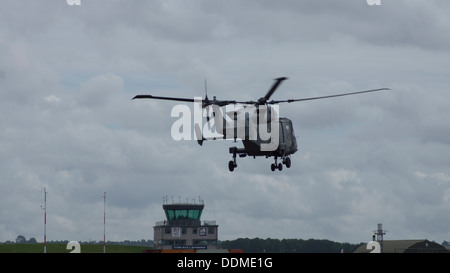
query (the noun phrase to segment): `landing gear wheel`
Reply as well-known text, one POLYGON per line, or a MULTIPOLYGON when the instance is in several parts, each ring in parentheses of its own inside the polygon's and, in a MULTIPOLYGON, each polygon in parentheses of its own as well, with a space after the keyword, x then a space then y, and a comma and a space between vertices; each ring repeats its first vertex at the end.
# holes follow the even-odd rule
POLYGON ((231 147, 229 148, 230 152, 231 153, 233 154, 233 158, 228 164, 228 168, 230 172, 233 172, 236 167, 238 166, 236 162, 237 148, 235 147, 231 147))
POLYGON ((233 172, 235 167, 235 163, 233 161, 229 161, 228 166, 230 172, 233 172))
POLYGON ((271 170, 274 171, 275 171, 276 167, 277 168, 275 164, 272 163, 271 166, 271 170))
POLYGON ((287 157, 285 161, 285 164, 287 168, 290 168, 291 166, 291 162, 290 157, 287 157))
POLYGON ((279 172, 280 170, 281 172, 283 167, 281 163, 279 163, 278 166, 279 172))

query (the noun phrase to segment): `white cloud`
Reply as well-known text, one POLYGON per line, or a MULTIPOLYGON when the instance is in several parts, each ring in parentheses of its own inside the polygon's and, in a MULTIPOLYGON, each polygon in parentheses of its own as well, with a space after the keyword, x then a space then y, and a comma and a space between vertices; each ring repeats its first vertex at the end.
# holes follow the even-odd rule
POLYGON ((417 171, 413 174, 417 177, 421 179, 432 179, 436 181, 440 184, 445 184, 448 182, 450 182, 450 175, 446 174, 445 172, 441 172, 429 174, 418 171, 417 171))
POLYGON ((54 95, 50 95, 46 97, 45 96, 44 100, 50 103, 59 104, 61 101, 61 99, 54 95))

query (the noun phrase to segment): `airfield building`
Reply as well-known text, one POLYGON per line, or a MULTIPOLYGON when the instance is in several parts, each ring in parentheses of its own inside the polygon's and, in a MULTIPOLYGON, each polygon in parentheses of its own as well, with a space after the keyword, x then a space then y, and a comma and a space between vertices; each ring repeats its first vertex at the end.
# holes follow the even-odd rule
MULTIPOLYGON (((447 249, 443 246, 437 243, 424 239, 418 240, 385 240, 383 248, 382 253, 448 253, 447 249)), ((365 243, 355 250, 355 253, 368 253, 372 251, 372 249, 368 249, 365 243)))
MULTIPOLYGON (((443 246, 437 243, 429 241, 425 239, 415 240, 384 240, 383 237, 387 231, 383 230, 381 222, 380 224, 379 222, 377 230, 373 231, 373 235, 372 240, 378 242, 380 245, 379 253, 448 253, 448 250, 443 246)), ((353 252, 358 253, 369 253, 375 249, 365 244, 363 244, 353 252)))
POLYGON ((157 222, 154 227, 154 236, 155 248, 164 250, 169 249, 218 249, 218 226, 215 221, 201 221, 201 217, 204 207, 203 200, 197 200, 200 202, 188 203, 167 203, 163 204, 163 209, 167 220, 157 222))

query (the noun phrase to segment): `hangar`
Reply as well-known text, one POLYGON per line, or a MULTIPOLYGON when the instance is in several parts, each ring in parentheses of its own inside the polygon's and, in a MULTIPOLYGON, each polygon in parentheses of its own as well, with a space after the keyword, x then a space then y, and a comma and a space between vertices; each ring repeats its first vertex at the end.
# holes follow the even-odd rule
MULTIPOLYGON (((443 246, 437 243, 429 241, 425 239, 419 240, 382 240, 383 247, 381 248, 383 249, 382 253, 448 253, 447 249, 443 246)), ((371 250, 366 249, 368 245, 364 244, 357 248, 354 253, 370 253, 371 250)))

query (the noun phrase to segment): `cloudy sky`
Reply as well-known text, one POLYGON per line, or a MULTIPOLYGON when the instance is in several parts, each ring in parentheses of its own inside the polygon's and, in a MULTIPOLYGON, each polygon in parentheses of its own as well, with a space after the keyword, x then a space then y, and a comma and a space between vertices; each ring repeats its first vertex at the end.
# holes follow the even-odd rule
POLYGON ((47 191, 47 240, 103 240, 103 195, 106 191, 106 240, 130 240, 153 239, 153 225, 164 218, 162 207, 163 198, 192 202, 201 198, 205 204, 202 220, 217 220, 220 240, 229 240, 241 237, 321 239, 355 243, 368 242, 379 222, 387 231, 386 239, 429 239, 439 243, 450 238, 450 92, 450 2, 443 0, 381 0, 381 6, 369 6, 365 0, 334 1, 330 0, 235 1, 179 0, 81 0, 81 6, 69 6, 65 0, 2 0, 0 13, 0 241, 14 240, 19 234, 43 242, 44 224, 44 186, 47 191), (204 96, 204 80, 208 79, 208 95, 221 99, 254 100, 264 95, 276 77, 288 76, 272 99, 300 98, 387 87, 393 90, 353 96, 280 105, 280 115, 292 119, 300 151, 292 156, 292 167, 281 172, 269 170, 274 158, 238 158, 239 167, 231 174, 226 167, 231 157, 227 147, 243 145, 232 141, 205 142, 202 148, 194 141, 174 141, 171 136, 171 126, 178 119, 170 116, 175 103, 170 101, 130 100, 137 94, 189 97, 204 96))

